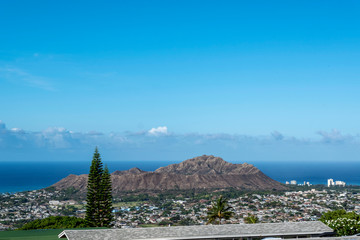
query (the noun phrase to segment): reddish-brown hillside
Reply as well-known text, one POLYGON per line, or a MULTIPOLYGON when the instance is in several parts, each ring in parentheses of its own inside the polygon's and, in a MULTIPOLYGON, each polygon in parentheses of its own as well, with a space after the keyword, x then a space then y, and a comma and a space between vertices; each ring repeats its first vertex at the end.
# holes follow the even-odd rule
MULTIPOLYGON (((140 190, 147 191, 181 189, 179 190, 194 189, 211 189, 226 188, 249 189, 258 190, 279 189, 286 189, 283 185, 267 176, 254 166, 246 163, 242 164, 234 164, 224 161, 222 158, 204 155, 196 158, 189 159, 178 164, 174 164, 160 168, 152 172, 143 171, 138 168, 134 168, 124 171, 116 171, 111 174, 113 189, 115 195, 125 191, 136 191, 140 190)), ((87 174, 81 175, 71 175, 52 185, 58 189, 65 189, 71 187, 78 189, 85 192, 87 183, 87 174)))

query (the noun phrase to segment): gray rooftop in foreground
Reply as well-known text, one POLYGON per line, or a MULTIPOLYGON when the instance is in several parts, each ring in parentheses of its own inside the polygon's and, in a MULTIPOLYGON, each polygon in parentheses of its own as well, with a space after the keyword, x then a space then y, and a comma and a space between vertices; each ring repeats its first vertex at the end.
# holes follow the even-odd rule
MULTIPOLYGON (((301 238, 301 240, 360 240, 360 236, 343 236, 341 237, 324 237, 308 238, 301 238)), ((288 240, 300 240, 298 239, 285 239, 288 240)))
POLYGON ((226 239, 246 237, 272 237, 291 236, 295 238, 297 236, 319 236, 333 233, 333 230, 321 222, 317 221, 312 221, 308 222, 298 222, 276 223, 242 224, 212 225, 168 227, 140 228, 116 229, 73 230, 66 230, 59 234, 59 238, 66 238, 69 240, 86 240, 90 239, 97 240, 141 240, 139 239, 166 240, 195 239, 215 239, 217 238, 226 239))

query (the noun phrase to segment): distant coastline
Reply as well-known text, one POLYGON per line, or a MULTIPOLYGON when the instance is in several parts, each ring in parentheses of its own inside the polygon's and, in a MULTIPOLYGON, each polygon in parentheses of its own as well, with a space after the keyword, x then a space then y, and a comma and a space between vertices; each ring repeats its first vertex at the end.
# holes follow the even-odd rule
MULTIPOLYGON (((40 189, 49 186, 70 174, 81 174, 88 173, 90 162, 72 162, 0 162, 0 193, 9 192, 15 192, 40 189)), ((349 162, 333 163, 301 163, 297 162, 293 163, 275 162, 268 163, 266 162, 259 162, 251 163, 270 177, 282 183, 292 180, 295 180, 300 183, 305 181, 314 184, 321 184, 326 185, 329 178, 345 181, 347 185, 360 185, 360 163, 349 162)), ((108 166, 111 172, 118 170, 126 170, 134 167, 138 167, 143 170, 148 171, 152 171, 162 166, 180 162, 172 161, 104 161, 108 166)))

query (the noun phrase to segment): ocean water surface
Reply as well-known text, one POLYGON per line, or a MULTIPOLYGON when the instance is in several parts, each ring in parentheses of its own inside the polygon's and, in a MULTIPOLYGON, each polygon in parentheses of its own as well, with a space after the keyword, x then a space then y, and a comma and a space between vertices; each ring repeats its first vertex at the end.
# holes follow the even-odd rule
MULTIPOLYGON (((47 187, 55 183, 70 174, 84 174, 88 173, 91 162, 78 162, 74 161, 58 162, 27 162, 0 162, 0 192, 14 192, 39 189, 47 187)), ((333 162, 329 163, 317 162, 295 162, 290 163, 282 162, 256 162, 251 163, 267 175, 272 178, 280 182, 285 183, 285 181, 296 180, 299 184, 307 180, 312 184, 326 184, 328 178, 345 181, 349 185, 360 185, 360 163, 348 162, 333 162)), ((118 170, 125 170, 136 167, 146 171, 152 171, 160 167, 178 162, 164 161, 109 161, 105 162, 111 172, 118 170)))

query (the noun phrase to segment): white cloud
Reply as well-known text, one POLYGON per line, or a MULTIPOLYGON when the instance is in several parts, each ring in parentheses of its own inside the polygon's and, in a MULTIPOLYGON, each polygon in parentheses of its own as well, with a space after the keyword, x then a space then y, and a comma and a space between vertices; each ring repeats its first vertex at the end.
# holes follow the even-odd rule
POLYGON ((44 133, 49 134, 65 133, 67 133, 65 132, 69 133, 69 131, 62 127, 51 127, 47 128, 44 132, 44 133))
POLYGON ((166 135, 168 134, 168 130, 166 126, 158 126, 160 127, 150 129, 148 132, 150 135, 158 136, 161 135, 166 135))
POLYGON ((112 159, 120 158, 129 160, 134 158, 141 159, 155 159, 159 157, 171 159, 175 157, 182 158, 186 156, 190 157, 206 153, 246 160, 282 160, 306 158, 327 160, 334 155, 330 152, 337 151, 349 155, 349 159, 360 154, 359 146, 360 142, 360 135, 345 135, 337 130, 317 132, 323 138, 311 139, 302 139, 290 136, 284 136, 275 130, 271 135, 257 136, 217 133, 219 134, 205 134, 193 133, 183 134, 169 133, 167 126, 161 126, 142 132, 117 132, 105 133, 93 131, 89 132, 74 132, 62 127, 54 127, 36 132, 23 130, 19 128, 7 129, 5 124, 0 120, 0 148, 2 152, 6 152, 8 157, 0 155, 0 161, 3 159, 20 157, 19 153, 25 155, 35 151, 50 159, 59 158, 67 152, 71 155, 91 151, 96 145, 105 151, 112 152, 112 159), (351 149, 352 155, 347 153, 351 149), (303 152, 305 155, 296 153, 303 152))
POLYGON ((19 128, 12 128, 10 131, 18 133, 25 133, 25 131, 23 129, 19 128))

